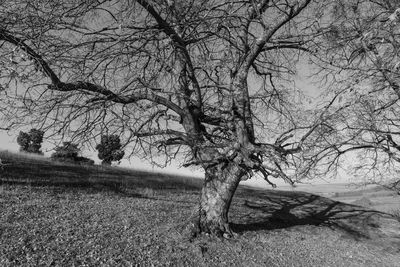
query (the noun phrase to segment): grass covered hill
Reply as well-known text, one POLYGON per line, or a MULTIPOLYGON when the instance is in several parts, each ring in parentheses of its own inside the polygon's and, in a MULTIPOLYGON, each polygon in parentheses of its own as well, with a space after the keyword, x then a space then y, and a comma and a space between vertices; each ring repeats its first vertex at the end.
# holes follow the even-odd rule
POLYGON ((138 187, 150 187, 156 189, 168 188, 175 187, 183 189, 193 189, 197 190, 201 185, 201 180, 183 176, 163 174, 153 172, 141 171, 124 168, 96 165, 81 165, 54 161, 48 158, 38 155, 19 153, 14 153, 6 151, 0 151, 0 158, 4 165, 2 170, 0 167, 0 177, 3 182, 7 182, 20 183, 34 185, 59 185, 83 187, 108 187, 111 189, 138 187))
POLYGON ((237 235, 230 239, 218 239, 205 235, 192 240, 188 238, 187 225, 195 215, 202 180, 174 176, 132 171, 127 169, 69 165, 55 163, 43 158, 26 157, 16 154, 1 152, 0 157, 6 165, 0 171, 0 266, 81 266, 306 266, 400 266, 400 222, 388 214, 371 210, 358 206, 346 204, 308 193, 270 190, 258 190, 240 187, 233 201, 230 216, 230 220, 237 235))

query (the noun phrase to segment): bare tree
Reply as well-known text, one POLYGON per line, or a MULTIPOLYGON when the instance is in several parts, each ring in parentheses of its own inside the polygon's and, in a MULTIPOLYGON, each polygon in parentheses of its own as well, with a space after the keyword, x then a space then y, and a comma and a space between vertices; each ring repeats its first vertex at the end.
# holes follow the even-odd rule
POLYGON ((1 100, 8 108, 1 111, 6 124, 32 124, 48 133, 66 135, 85 141, 91 141, 103 132, 121 135, 121 139, 134 155, 138 151, 151 160, 163 155, 166 163, 176 157, 183 161, 184 166, 200 166, 206 173, 200 201, 199 230, 217 235, 231 235, 228 219, 228 211, 235 191, 240 181, 250 178, 254 173, 260 173, 270 183, 269 177, 279 177, 292 184, 295 180, 308 175, 323 157, 296 156, 306 146, 311 147, 330 127, 323 122, 332 116, 328 111, 333 102, 327 104, 321 111, 303 110, 299 91, 294 88, 293 81, 297 63, 304 52, 310 52, 317 31, 315 26, 322 16, 315 11, 325 7, 324 1, 301 0, 223 1, 153 1, 149 0, 123 1, 19 1, 1 1, 0 22, 0 48, 2 96, 1 100))
POLYGON ((400 121, 398 116, 400 109, 399 101, 400 95, 400 53, 400 39, 398 33, 400 29, 400 1, 376 0, 359 1, 355 0, 347 1, 335 0, 330 9, 324 10, 324 16, 329 23, 323 23, 318 26, 320 34, 314 41, 316 47, 322 51, 316 63, 320 65, 319 77, 325 77, 325 82, 330 85, 330 93, 336 97, 336 108, 341 107, 340 116, 337 112, 336 121, 330 121, 331 128, 340 133, 339 139, 334 143, 322 145, 326 148, 330 145, 334 145, 335 151, 331 149, 333 159, 337 160, 349 153, 355 164, 351 164, 351 173, 363 177, 363 182, 379 184, 394 190, 400 193, 398 173, 400 161, 400 121))

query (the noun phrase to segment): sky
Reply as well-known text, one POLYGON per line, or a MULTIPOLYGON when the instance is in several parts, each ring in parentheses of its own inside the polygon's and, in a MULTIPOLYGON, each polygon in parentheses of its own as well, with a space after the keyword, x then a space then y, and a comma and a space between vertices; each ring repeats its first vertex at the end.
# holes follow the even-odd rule
MULTIPOLYGON (((152 165, 144 160, 135 157, 128 159, 123 159, 120 166, 125 167, 156 172, 177 173, 175 174, 193 176, 203 178, 204 174, 200 170, 196 170, 192 168, 178 168, 179 164, 176 162, 162 169, 152 165)), ((297 87, 301 88, 309 97, 317 97, 320 91, 311 81, 307 76, 310 74, 309 66, 305 63, 301 63, 299 68, 295 82, 297 87)), ((0 150, 7 150, 16 152, 20 149, 16 141, 19 130, 9 133, 0 130, 0 150)), ((241 183, 247 185, 265 188, 270 188, 272 187, 260 177, 256 177, 241 183)), ((313 181, 308 181, 315 184, 328 183, 340 183, 347 182, 345 176, 336 180, 326 181, 317 180, 313 181)), ((83 156, 88 157, 99 163, 100 161, 97 157, 96 151, 83 151, 83 156)), ((51 145, 44 142, 42 150, 46 156, 50 156, 53 148, 51 145)), ((279 186, 286 184, 280 179, 271 179, 271 181, 279 186)), ((25 130, 29 132, 29 129, 25 130)))

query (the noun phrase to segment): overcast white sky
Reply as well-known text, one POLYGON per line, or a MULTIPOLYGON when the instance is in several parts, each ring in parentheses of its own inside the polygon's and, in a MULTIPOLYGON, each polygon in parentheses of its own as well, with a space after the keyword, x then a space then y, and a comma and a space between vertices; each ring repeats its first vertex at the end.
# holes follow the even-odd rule
POLYGON ((16 145, 16 141, 14 142, 12 137, 11 137, 5 132, 0 130, 0 148, 3 150, 9 150, 16 151, 18 150, 18 146, 16 145))

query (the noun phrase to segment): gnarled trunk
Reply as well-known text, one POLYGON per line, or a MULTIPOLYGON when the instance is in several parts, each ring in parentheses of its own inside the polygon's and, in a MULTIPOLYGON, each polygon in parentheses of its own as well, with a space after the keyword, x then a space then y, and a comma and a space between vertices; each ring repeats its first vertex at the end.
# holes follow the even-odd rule
POLYGON ((205 173, 205 179, 201 194, 199 217, 199 223, 200 231, 218 236, 231 236, 232 234, 229 224, 228 217, 228 213, 233 196, 240 181, 245 172, 238 166, 234 163, 228 163, 226 164, 220 164, 216 166, 206 168, 205 173))

